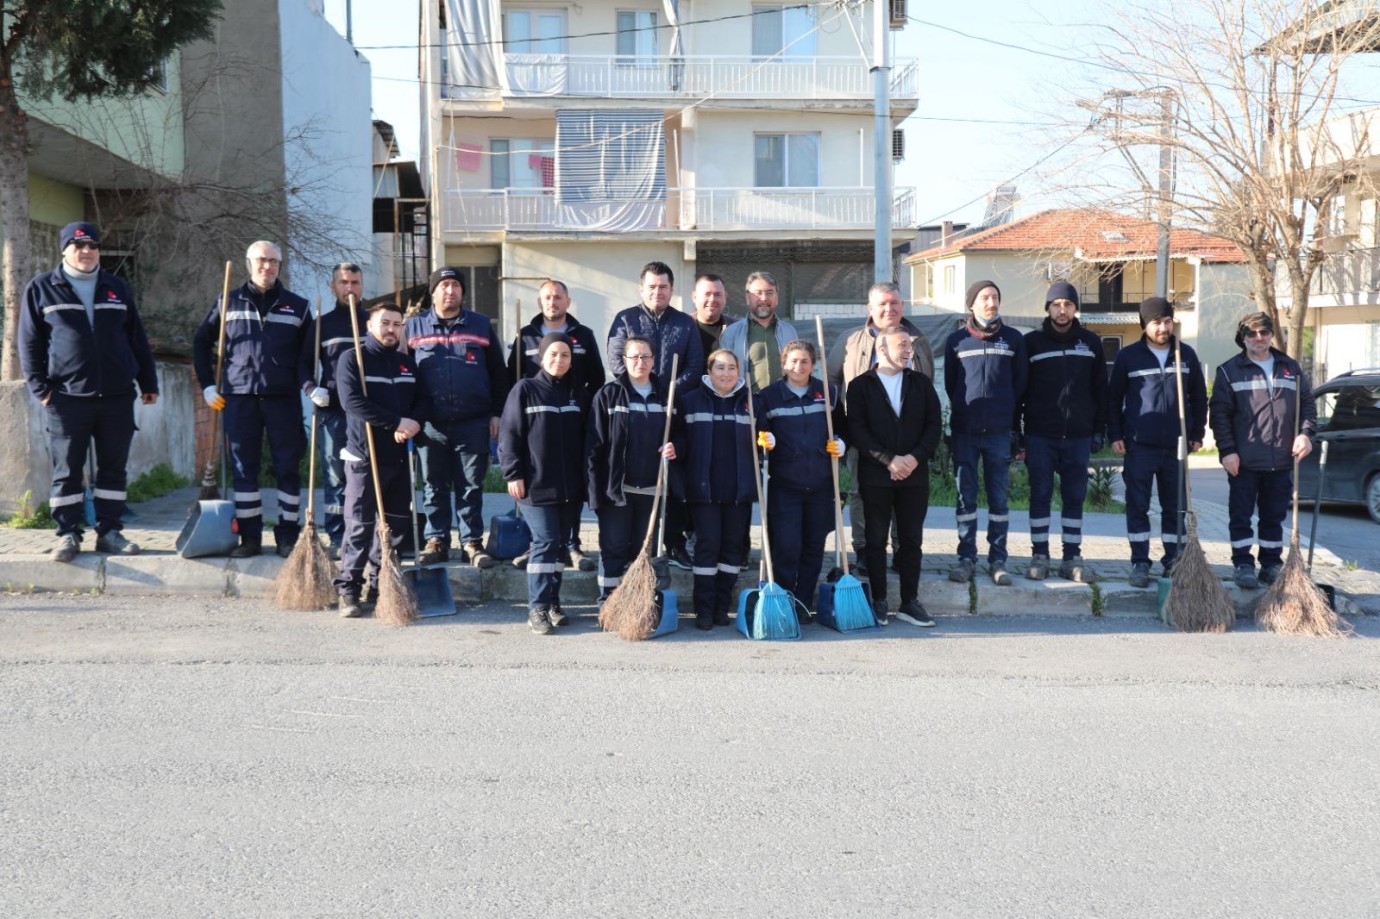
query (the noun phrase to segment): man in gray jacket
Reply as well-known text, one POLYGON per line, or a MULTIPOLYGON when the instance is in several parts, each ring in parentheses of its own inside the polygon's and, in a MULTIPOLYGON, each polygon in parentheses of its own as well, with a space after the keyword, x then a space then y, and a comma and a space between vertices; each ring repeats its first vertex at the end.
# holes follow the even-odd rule
POLYGON ((773 275, 763 270, 749 274, 746 284, 746 318, 730 325, 721 336, 719 346, 734 352, 738 357, 745 378, 755 394, 782 377, 781 352, 788 343, 798 338, 795 328, 790 323, 776 317, 779 300, 778 285, 773 275))

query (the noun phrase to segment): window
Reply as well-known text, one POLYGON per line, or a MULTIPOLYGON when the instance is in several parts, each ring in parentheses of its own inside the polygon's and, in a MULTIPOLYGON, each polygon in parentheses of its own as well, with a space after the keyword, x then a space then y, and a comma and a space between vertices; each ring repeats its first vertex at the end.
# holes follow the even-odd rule
POLYGON ((1117 355, 1122 346, 1122 340, 1121 336, 1102 336, 1101 340, 1106 369, 1109 376, 1114 362, 1117 355))
POLYGON ((795 134, 755 134, 755 177, 754 184, 758 187, 819 187, 820 165, 820 135, 816 133, 795 134))
POLYGON ((1360 430, 1380 427, 1380 390, 1362 385, 1348 385, 1319 397, 1317 403, 1318 429, 1327 431, 1360 430))
POLYGON ((523 189, 536 190, 554 187, 555 158, 554 153, 554 141, 547 139, 496 139, 490 140, 491 189, 523 189))
POLYGON ((565 54, 566 15, 564 10, 533 10, 511 9, 505 11, 505 35, 504 50, 508 53, 565 54))
POLYGON ((761 59, 766 58, 788 59, 811 58, 817 54, 816 32, 814 7, 774 4, 775 5, 754 5, 752 19, 752 49, 754 57, 761 59))
POLYGON ((943 292, 946 294, 952 294, 956 292, 956 267, 953 265, 945 265, 943 271, 943 292))
POLYGON ((657 17, 655 11, 618 11, 616 15, 617 31, 616 52, 619 56, 631 60, 621 60, 620 63, 633 63, 638 59, 649 60, 655 58, 657 53, 657 17))

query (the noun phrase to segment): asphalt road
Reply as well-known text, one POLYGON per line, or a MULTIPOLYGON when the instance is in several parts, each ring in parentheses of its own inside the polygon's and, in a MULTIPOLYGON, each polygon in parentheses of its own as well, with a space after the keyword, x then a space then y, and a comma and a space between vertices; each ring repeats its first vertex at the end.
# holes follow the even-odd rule
POLYGON ((801 643, 751 643, 724 629, 631 645, 598 631, 589 613, 555 637, 532 637, 515 607, 485 606, 399 632, 326 614, 283 614, 246 601, 39 596, 0 596, 0 916, 845 916, 1372 917, 1380 913, 1380 799, 1374 783, 1380 752, 1380 621, 1365 619, 1351 641, 1289 639, 1245 630, 1221 636, 1175 636, 1151 621, 946 620, 934 631, 899 626, 847 638, 810 627, 801 643))

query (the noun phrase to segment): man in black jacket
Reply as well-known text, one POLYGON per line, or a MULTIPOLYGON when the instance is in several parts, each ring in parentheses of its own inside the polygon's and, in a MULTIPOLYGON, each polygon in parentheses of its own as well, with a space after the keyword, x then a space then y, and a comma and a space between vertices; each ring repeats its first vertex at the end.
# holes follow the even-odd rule
POLYGON ((1316 408, 1308 382, 1299 364, 1273 346, 1274 323, 1268 314, 1254 311, 1240 320, 1234 341, 1244 352, 1219 365, 1209 405, 1209 417, 1223 467, 1229 474, 1229 527, 1235 583, 1246 590, 1274 582, 1282 569, 1283 523, 1292 494, 1292 464, 1312 452, 1311 437, 1316 431, 1316 408), (1250 545, 1258 543, 1260 573, 1257 579, 1250 545), (1258 507, 1258 527, 1253 535, 1250 521, 1258 507))
POLYGON ((1084 566, 1081 555, 1082 513, 1086 495, 1090 454, 1102 448, 1105 434, 1107 377, 1099 337, 1081 326, 1077 318, 1079 303, 1077 289, 1064 280, 1049 287, 1045 305, 1047 317, 1042 326, 1024 335, 1029 369, 1021 411, 1030 485, 1030 523, 1033 551, 1026 577, 1037 581, 1048 576, 1050 565, 1049 537, 1054 476, 1057 472, 1060 481, 1063 557, 1059 577, 1092 584, 1096 574, 1084 566))
POLYGON ((928 462, 940 442, 942 417, 938 398, 930 378, 909 368, 913 347, 908 331, 896 327, 877 335, 877 366, 850 382, 847 397, 847 435, 858 451, 858 486, 866 512, 868 571, 877 623, 886 624, 886 539, 894 515, 899 533, 894 558, 900 577, 900 606, 896 617, 925 628, 935 624, 918 599, 923 527, 929 500, 928 462))

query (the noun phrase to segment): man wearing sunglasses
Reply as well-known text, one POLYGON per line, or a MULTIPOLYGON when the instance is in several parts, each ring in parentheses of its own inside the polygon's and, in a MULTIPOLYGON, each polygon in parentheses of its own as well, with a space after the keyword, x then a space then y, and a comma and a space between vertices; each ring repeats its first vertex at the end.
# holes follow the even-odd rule
POLYGON ((1274 322, 1266 312, 1250 312, 1239 321, 1235 341, 1243 352, 1218 366, 1208 412, 1221 463, 1229 476, 1229 527, 1235 583, 1248 590, 1274 582, 1282 569, 1283 523, 1291 499, 1293 462, 1310 454, 1316 426, 1316 409, 1309 384, 1299 364, 1274 346, 1274 322), (1253 544, 1258 545, 1259 576, 1250 550, 1253 544), (1251 517, 1258 512, 1258 523, 1253 534, 1251 517))
POLYGON ((79 222, 66 225, 60 232, 62 263, 55 269, 32 278, 25 290, 19 333, 21 365, 31 392, 44 407, 54 471, 49 503, 58 528, 58 543, 50 555, 54 561, 71 562, 79 550, 84 519, 83 476, 89 445, 94 444, 96 471, 93 490, 98 552, 132 556, 141 550, 121 534, 126 498, 127 460, 135 428, 133 404, 137 385, 143 404, 156 403, 159 391, 151 350, 129 286, 121 278, 100 268, 100 232, 93 224, 79 222))

